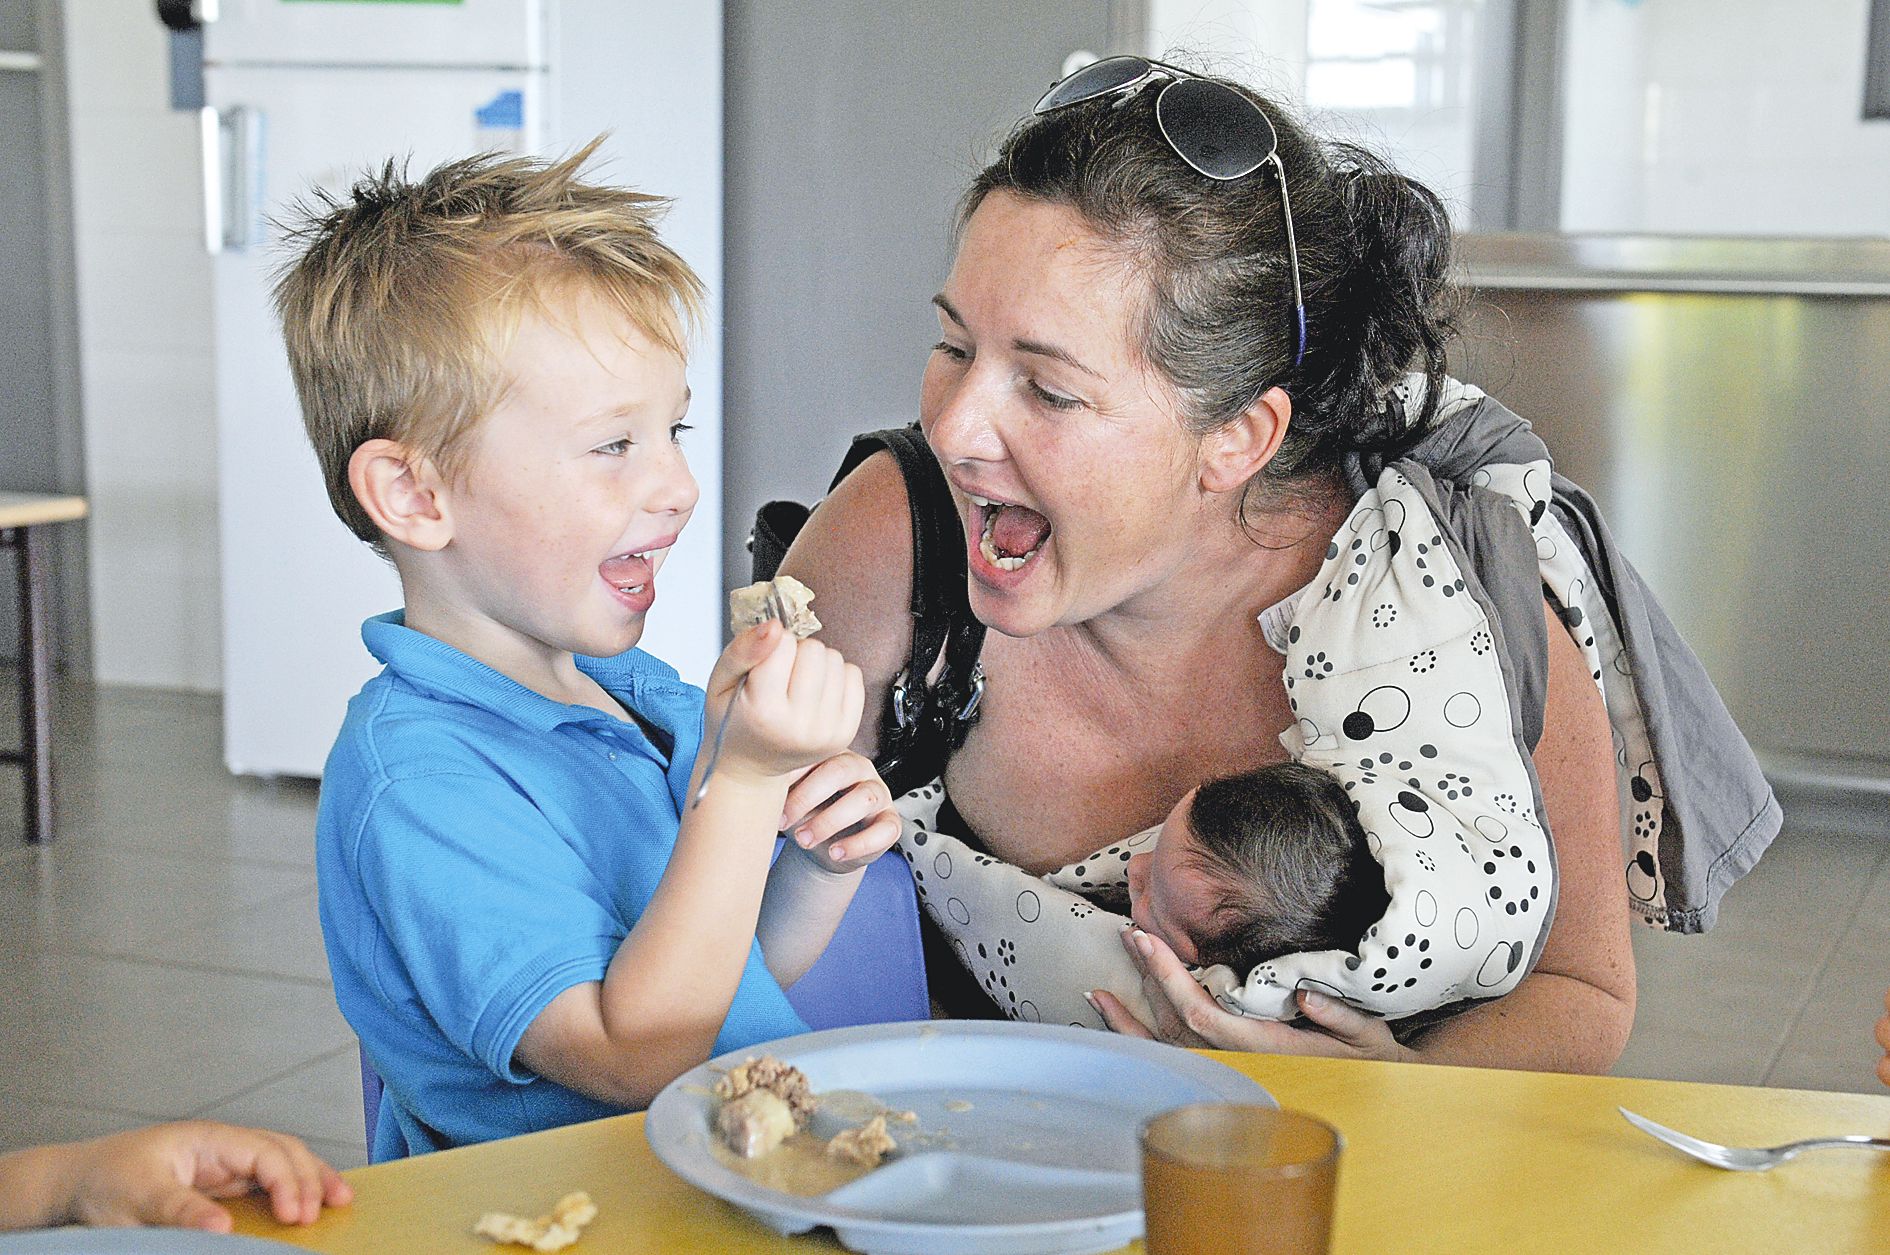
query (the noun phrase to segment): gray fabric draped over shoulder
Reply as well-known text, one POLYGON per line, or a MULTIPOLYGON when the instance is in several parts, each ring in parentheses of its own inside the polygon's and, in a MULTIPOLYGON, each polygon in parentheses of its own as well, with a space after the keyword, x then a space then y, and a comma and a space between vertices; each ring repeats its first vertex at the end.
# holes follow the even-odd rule
MULTIPOLYGON (((1527 421, 1475 389, 1449 380, 1432 433, 1398 458, 1428 470, 1435 496, 1431 509, 1458 538, 1504 627, 1526 738, 1532 746, 1540 735, 1547 678, 1547 640, 1540 606, 1549 566, 1546 553, 1532 551, 1526 534, 1546 511, 1575 545, 1590 598, 1597 596, 1619 639, 1619 655, 1600 659, 1595 680, 1612 667, 1638 704, 1639 728, 1609 700, 1628 823, 1657 832, 1652 848, 1635 851, 1627 866, 1630 893, 1649 922, 1680 933, 1702 932, 1714 925, 1721 897, 1758 859, 1782 826, 1782 811, 1755 757, 1699 660, 1678 633, 1639 573, 1618 549, 1591 495, 1550 468, 1549 450, 1527 421), (1520 518, 1514 497, 1491 487, 1492 476, 1518 467, 1532 502, 1530 519, 1520 518), (1632 744, 1643 727, 1651 763, 1640 762, 1632 744)), ((1354 456, 1344 468, 1349 489, 1359 495, 1376 482, 1387 460, 1354 456)), ((1408 412, 1422 397, 1420 377, 1396 390, 1408 412)), ((1557 597, 1571 629, 1583 622, 1570 597, 1557 597)))

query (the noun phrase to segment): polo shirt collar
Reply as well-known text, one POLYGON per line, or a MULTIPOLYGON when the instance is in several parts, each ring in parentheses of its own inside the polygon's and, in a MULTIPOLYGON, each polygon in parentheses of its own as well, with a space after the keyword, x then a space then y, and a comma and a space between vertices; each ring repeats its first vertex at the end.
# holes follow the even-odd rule
MULTIPOLYGON (((571 723, 623 722, 590 707, 553 701, 446 643, 404 626, 404 610, 395 610, 367 619, 362 626, 362 642, 373 656, 406 681, 446 698, 459 700, 498 712, 528 728, 547 732, 571 723)), ((641 709, 640 693, 658 689, 668 696, 694 693, 671 666, 635 648, 612 658, 575 657, 578 667, 614 695, 631 697, 633 706, 641 709)))

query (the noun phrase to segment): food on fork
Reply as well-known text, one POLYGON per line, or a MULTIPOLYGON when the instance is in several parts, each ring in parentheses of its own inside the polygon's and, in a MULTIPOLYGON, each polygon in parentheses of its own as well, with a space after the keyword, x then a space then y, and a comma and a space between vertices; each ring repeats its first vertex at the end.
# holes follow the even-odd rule
POLYGON ((826 1153, 829 1157, 846 1160, 869 1168, 877 1167, 886 1154, 897 1148, 897 1144, 886 1130, 886 1114, 879 1114, 860 1127, 841 1131, 828 1141, 826 1153))
POLYGON ((785 628, 798 639, 803 639, 820 630, 821 624, 809 606, 815 595, 807 586, 791 576, 779 576, 773 580, 756 583, 734 590, 730 595, 731 632, 736 633, 779 616, 785 628))
POLYGON ((498 1212, 484 1213, 476 1223, 473 1232, 497 1242, 525 1247, 541 1252, 556 1252, 579 1241, 582 1229, 597 1217, 597 1209, 587 1193, 577 1190, 560 1198, 549 1213, 534 1219, 498 1212))

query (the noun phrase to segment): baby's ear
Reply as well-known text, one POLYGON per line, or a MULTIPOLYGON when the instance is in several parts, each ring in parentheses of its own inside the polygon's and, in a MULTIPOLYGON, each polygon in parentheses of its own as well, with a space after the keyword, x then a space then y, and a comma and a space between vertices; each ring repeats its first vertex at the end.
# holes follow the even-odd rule
POLYGON ((429 457, 387 438, 364 441, 351 455, 348 467, 350 488, 360 505, 384 537, 418 551, 437 551, 447 546, 453 534, 445 481, 429 457))
POLYGON ((1240 489, 1276 455, 1290 424, 1292 400, 1283 389, 1276 387, 1267 390, 1245 411, 1229 423, 1207 435, 1202 442, 1201 484, 1209 492, 1228 492, 1240 489))

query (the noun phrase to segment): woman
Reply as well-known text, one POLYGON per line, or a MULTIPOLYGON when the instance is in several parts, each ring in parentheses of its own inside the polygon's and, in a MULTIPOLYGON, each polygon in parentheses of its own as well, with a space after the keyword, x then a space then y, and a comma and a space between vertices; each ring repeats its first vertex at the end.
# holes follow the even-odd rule
MULTIPOLYGON (((995 858, 1039 874, 1160 821, 1179 797, 1202 782, 1284 758, 1279 736, 1292 721, 1279 655, 1266 645, 1255 616, 1308 584, 1354 500, 1340 464, 1361 451, 1395 452, 1419 439, 1443 379, 1449 227, 1435 197, 1353 148, 1319 145, 1250 91, 1131 58, 1112 58, 1056 87, 975 182, 961 210, 957 261, 936 303, 941 334, 923 373, 921 429, 949 485, 969 563, 969 609, 985 627, 980 710, 942 772, 959 823, 995 858), (1414 364, 1432 384, 1414 425, 1386 397, 1414 364)), ((1634 1016, 1635 986, 1608 715, 1576 644, 1546 603, 1548 680, 1535 763, 1559 858, 1561 905, 1536 967, 1513 992, 1398 1042, 1382 1021, 1315 993, 1300 995, 1307 1028, 1225 1013, 1156 938, 1124 934, 1154 1017, 1146 1026, 1107 992, 1094 1001, 1111 1028, 1192 1045, 1600 1072, 1619 1056, 1634 1016)), ((891 456, 875 454, 839 483, 802 532, 781 567, 819 590, 826 639, 866 672, 869 710, 881 709, 912 648, 913 526, 905 481, 891 456)), ((881 734, 867 727, 856 748, 874 754, 881 734)))

